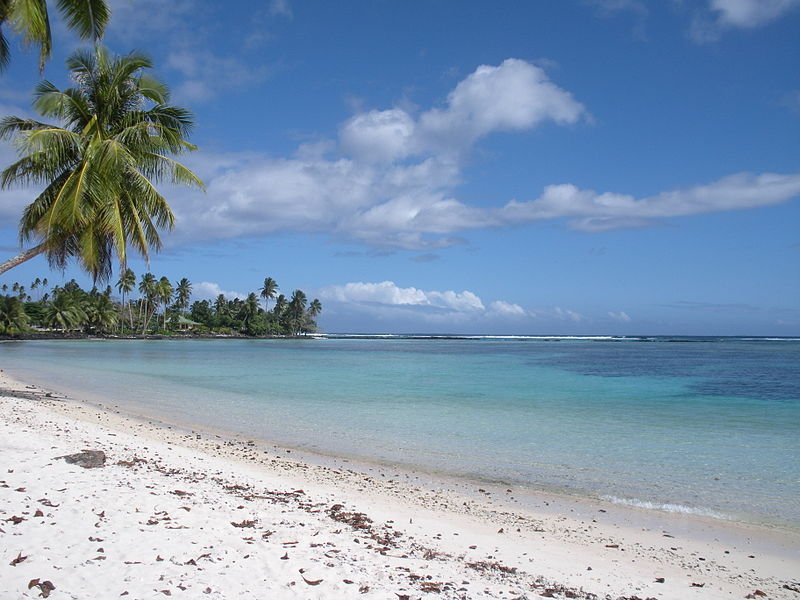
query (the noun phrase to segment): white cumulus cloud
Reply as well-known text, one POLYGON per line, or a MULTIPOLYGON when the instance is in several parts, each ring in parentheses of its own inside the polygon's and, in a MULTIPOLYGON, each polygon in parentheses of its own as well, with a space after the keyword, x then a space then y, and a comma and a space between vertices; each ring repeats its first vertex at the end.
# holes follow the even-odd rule
POLYGON ((323 298, 343 303, 356 304, 368 304, 388 306, 414 306, 456 312, 464 312, 483 311, 485 308, 480 298, 472 292, 466 290, 461 292, 449 291, 426 291, 413 287, 401 288, 391 281, 384 281, 377 283, 353 282, 342 285, 335 285, 324 288, 320 293, 323 298))
POLYGON ((216 299, 220 294, 224 295, 226 299, 231 300, 235 298, 243 299, 247 298, 247 294, 235 291, 227 291, 222 289, 218 283, 203 281, 192 286, 192 294, 196 299, 203 300, 205 299, 212 300, 216 299))
MULTIPOLYGON (((337 238, 357 240, 371 246, 411 249, 441 248, 462 242, 459 233, 475 229, 511 226, 544 220, 565 220, 574 230, 593 231, 645 226, 661 219, 759 207, 786 202, 800 195, 800 174, 739 173, 697 186, 638 197, 624 192, 583 189, 567 182, 547 186, 537 197, 493 205, 471 206, 458 198, 466 152, 482 137, 498 131, 527 131, 546 121, 562 124, 575 123, 588 114, 584 106, 550 80, 541 67, 518 59, 509 59, 496 66, 480 66, 453 88, 443 105, 414 114, 400 107, 359 112, 340 126, 338 140, 319 140, 301 145, 292 157, 274 157, 244 153, 200 154, 185 159, 207 183, 206 197, 179 188, 168 191, 178 220, 177 239, 184 242, 266 234, 283 231, 324 233, 337 238)), ((184 67, 188 76, 195 67, 189 60, 184 67)))
POLYGON ((498 315, 508 317, 525 317, 530 316, 528 312, 518 304, 511 303, 501 300, 491 302, 490 307, 490 311, 498 315))

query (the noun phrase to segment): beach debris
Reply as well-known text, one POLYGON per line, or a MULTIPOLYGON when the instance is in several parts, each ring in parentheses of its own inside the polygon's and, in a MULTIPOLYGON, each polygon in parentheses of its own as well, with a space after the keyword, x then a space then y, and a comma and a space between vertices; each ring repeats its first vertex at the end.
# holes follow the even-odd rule
POLYGON ((705 585, 705 583, 700 583, 692 582, 691 585, 691 587, 699 588, 703 588, 705 585))
POLYGON ((617 549, 620 547, 619 544, 606 544, 605 547, 608 548, 613 549, 617 549))
POLYGON ((231 522, 231 525, 238 528, 251 528, 255 527, 256 521, 254 520, 242 520, 242 521, 238 523, 234 522, 231 522))
POLYGON ((323 579, 312 580, 305 577, 304 573, 305 569, 300 569, 299 571, 304 582, 309 585, 314 586, 316 586, 322 583, 323 579))
POLYGON ((345 523, 356 529, 369 529, 373 521, 364 513, 356 512, 348 512, 344 510, 345 507, 341 504, 335 504, 325 511, 330 518, 336 521, 345 523))
POLYGON ((504 565, 500 562, 480 561, 475 562, 470 562, 466 563, 466 566, 480 572, 493 571, 498 571, 507 574, 516 574, 517 568, 504 565))
POLYGON ((783 589, 785 589, 799 593, 800 593, 800 582, 794 582, 790 584, 789 583, 782 585, 783 589))
POLYGON ((39 509, 37 509, 34 515, 34 518, 37 518, 44 517, 44 513, 39 509))
POLYGON ((56 457, 56 459, 63 459, 70 464, 75 464, 84 468, 95 468, 104 467, 106 460, 106 454, 101 450, 83 450, 79 453, 56 457))
POLYGON ((286 552, 281 558, 281 560, 287 560, 289 559, 288 552, 286 552))
POLYGON ((761 590, 757 589, 751 593, 744 597, 747 599, 754 599, 760 597, 766 597, 767 595, 766 593, 761 590))
POLYGON ((12 522, 12 524, 16 525, 26 520, 24 517, 14 515, 11 517, 4 520, 7 522, 12 522))
POLYGON ((657 577, 655 580, 656 583, 663 583, 665 582, 665 578, 663 577, 657 577))
POLYGON ((15 566, 25 561, 28 557, 27 555, 23 556, 20 551, 17 557, 13 559, 10 563, 10 566, 15 566))
POLYGON ((51 507, 54 508, 60 506, 59 504, 53 504, 50 500, 46 498, 43 498, 38 500, 39 503, 47 507, 51 507))
POLYGON ((119 460, 116 464, 120 466, 131 467, 141 463, 147 463, 147 460, 134 456, 130 461, 123 460, 119 460))
POLYGON ((40 591, 40 597, 47 598, 50 594, 55 588, 54 584, 50 581, 46 580, 42 582, 38 577, 29 581, 28 586, 29 590, 35 587, 38 587, 40 591))

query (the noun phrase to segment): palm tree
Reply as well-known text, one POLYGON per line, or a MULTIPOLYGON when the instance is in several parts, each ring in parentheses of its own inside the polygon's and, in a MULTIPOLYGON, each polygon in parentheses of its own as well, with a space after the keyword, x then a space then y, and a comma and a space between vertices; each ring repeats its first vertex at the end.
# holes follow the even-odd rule
POLYGON ((306 294, 300 289, 294 291, 288 305, 288 314, 292 335, 296 335, 299 334, 304 324, 305 311, 307 300, 306 294))
POLYGON ((320 301, 315 298, 309 306, 308 311, 309 316, 314 319, 321 313, 322 309, 322 305, 320 301))
POLYGON ((110 296, 110 289, 104 293, 97 295, 89 304, 87 308, 87 319, 89 324, 98 333, 103 333, 112 329, 116 324, 118 317, 118 312, 110 296))
POLYGON ((183 312, 188 308, 191 298, 192 286, 191 282, 186 278, 182 278, 178 283, 175 290, 176 294, 176 305, 179 311, 183 312))
POLYGON ((49 305, 45 313, 45 321, 48 326, 52 327, 56 327, 63 330, 71 329, 81 326, 87 319, 87 315, 73 294, 63 289, 57 289, 54 292, 54 299, 49 305))
POLYGON ((27 317, 22 303, 18 298, 11 296, 0 296, 0 334, 7 335, 11 335, 19 333, 25 330, 27 326, 27 317))
POLYGON ((140 320, 143 324, 142 335, 146 332, 150 317, 151 311, 150 303, 155 296, 157 283, 153 274, 148 272, 142 275, 138 289, 141 295, 140 310, 140 320))
POLYGON ((219 294, 214 303, 214 309, 217 316, 218 317, 222 315, 226 312, 227 308, 227 300, 223 294, 219 294))
POLYGON ((264 279, 263 287, 260 291, 260 295, 265 301, 265 311, 269 310, 268 309, 268 301, 275 298, 278 287, 277 283, 272 277, 268 277, 264 279))
POLYGON ((254 317, 257 316, 259 308, 258 297, 255 292, 251 292, 247 297, 243 304, 243 308, 242 312, 243 318, 243 329, 249 331, 251 322, 254 317))
MULTIPOLYGON (((136 276, 132 269, 128 268, 127 267, 121 275, 117 283, 117 290, 121 294, 123 309, 126 304, 126 296, 134 290, 136 285, 136 276)), ((132 310, 128 301, 128 308, 130 324, 131 328, 133 328, 132 310)), ((122 331, 123 323, 123 319, 120 319, 120 332, 122 331)))
MULTIPOLYGON (((22 34, 24 43, 39 46, 40 54, 39 64, 40 72, 51 53, 52 43, 47 3, 43 0, 0 0, 0 71, 4 70, 10 59, 8 42, 2 32, 2 26, 8 24, 14 30, 22 34)), ((110 16, 110 11, 106 0, 59 0, 57 4, 60 12, 68 27, 78 33, 81 38, 97 40, 101 38, 110 16)))
POLYGON ((167 307, 172 298, 173 292, 173 287, 167 276, 162 276, 159 281, 156 287, 156 296, 158 300, 160 300, 163 305, 163 326, 166 330, 166 325, 167 307))
POLYGON ((280 319, 287 306, 287 300, 284 294, 279 294, 276 299, 276 302, 273 308, 273 313, 276 318, 280 319))
POLYGON ((0 140, 13 139, 22 157, 0 174, 0 187, 7 188, 16 184, 45 184, 45 188, 24 211, 20 224, 20 242, 33 242, 34 246, 0 265, 0 274, 40 254, 46 254, 51 266, 63 269, 72 257, 97 280, 108 280, 115 254, 122 270, 126 267, 129 246, 147 259, 151 248, 157 251, 161 246, 160 229, 172 229, 174 216, 166 200, 156 189, 155 183, 163 181, 203 187, 202 181, 187 168, 171 157, 196 148, 184 139, 192 127, 192 115, 184 109, 169 105, 168 88, 142 71, 151 67, 150 59, 136 53, 114 58, 104 48, 77 51, 66 61, 76 86, 62 91, 47 81, 40 82, 35 92, 35 108, 46 117, 60 120, 64 127, 16 117, 7 117, 0 121, 0 140))

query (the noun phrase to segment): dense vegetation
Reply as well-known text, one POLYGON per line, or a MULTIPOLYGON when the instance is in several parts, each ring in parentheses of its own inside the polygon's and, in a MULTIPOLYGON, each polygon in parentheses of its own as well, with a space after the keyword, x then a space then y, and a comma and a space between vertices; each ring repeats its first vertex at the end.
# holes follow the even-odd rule
POLYGON ((167 277, 156 278, 152 273, 145 273, 138 282, 133 271, 127 268, 116 284, 117 297, 111 285, 100 291, 96 286, 87 292, 73 279, 61 287, 50 287, 47 279, 36 278, 28 287, 15 283, 9 288, 8 284, 0 285, 0 336, 42 333, 52 334, 139 335, 217 334, 259 336, 267 335, 298 336, 317 331, 316 318, 322 310, 321 302, 315 298, 309 303, 303 290, 295 290, 289 298, 279 293, 277 283, 267 276, 259 292, 252 292, 245 298, 227 298, 221 294, 214 301, 204 300, 191 301, 192 285, 186 277, 173 284, 167 277))

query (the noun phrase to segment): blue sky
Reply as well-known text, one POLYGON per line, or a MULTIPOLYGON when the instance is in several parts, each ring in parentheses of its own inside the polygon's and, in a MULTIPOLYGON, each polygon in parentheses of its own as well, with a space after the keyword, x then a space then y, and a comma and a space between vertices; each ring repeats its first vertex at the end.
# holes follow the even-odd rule
MULTIPOLYGON (((193 109, 198 123, 192 139, 201 149, 184 159, 207 183, 207 193, 163 187, 179 221, 163 252, 150 259, 155 275, 191 279, 197 298, 253 292, 269 274, 287 295, 298 286, 323 301, 322 329, 329 331, 519 333, 800 335, 800 0, 576 0, 501 3, 433 0, 426 2, 287 0, 218 3, 195 0, 113 0, 112 24, 104 41, 115 51, 145 50, 173 92, 173 102, 193 109)), ((12 66, 0 79, 0 114, 31 114, 30 92, 38 79, 35 54, 12 37, 12 66)), ((20 211, 36 192, 35 188, 0 191, 0 249, 9 256, 19 249, 15 230, 20 211)), ((44 259, 38 258, 7 273, 3 281, 27 283, 46 273, 51 281, 85 277, 75 269, 49 273, 44 259)), ((43 76, 61 86, 68 85, 62 61, 77 41, 56 23, 56 51, 43 76)), ((11 146, 0 147, 2 165, 14 159, 11 146)), ((130 265, 140 275, 147 267, 138 259, 130 265)))

